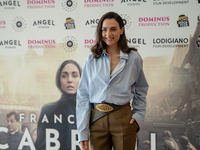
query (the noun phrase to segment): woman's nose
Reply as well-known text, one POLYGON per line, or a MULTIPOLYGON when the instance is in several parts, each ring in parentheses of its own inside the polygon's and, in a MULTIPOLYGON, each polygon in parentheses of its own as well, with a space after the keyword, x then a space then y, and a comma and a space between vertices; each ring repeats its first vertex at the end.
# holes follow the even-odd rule
POLYGON ((68 82, 72 82, 72 76, 70 74, 68 77, 68 82))
POLYGON ((109 30, 106 31, 106 36, 110 36, 111 35, 111 31, 109 30))

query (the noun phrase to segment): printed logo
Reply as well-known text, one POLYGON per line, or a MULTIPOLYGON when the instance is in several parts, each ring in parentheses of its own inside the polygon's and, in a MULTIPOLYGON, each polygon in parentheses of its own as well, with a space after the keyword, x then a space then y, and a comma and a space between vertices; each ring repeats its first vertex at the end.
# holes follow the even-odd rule
POLYGON ((73 10, 76 9, 77 5, 77 2, 74 0, 63 0, 62 6, 64 10, 68 11, 69 12, 75 11, 73 10))
POLYGON ((175 0, 177 1, 171 0, 152 0, 154 1, 153 4, 154 5, 170 5, 183 4, 188 4, 189 2, 189 0, 175 0))
POLYGON ((85 44, 84 48, 91 48, 96 42, 96 40, 90 39, 85 39, 84 44, 85 44))
POLYGON ((19 46, 22 46, 20 40, 2 40, 4 41, 0 41, 0 47, 3 46, 6 48, 4 49, 15 49, 19 46))
POLYGON ((178 27, 185 27, 189 26, 189 18, 188 17, 184 15, 180 15, 179 18, 178 22, 177 20, 178 27))
POLYGON ((27 0, 27 9, 50 9, 55 8, 55 0, 27 0))
POLYGON ((49 28, 53 26, 55 26, 54 20, 47 20, 43 19, 45 20, 37 20, 33 22, 33 26, 37 26, 39 28, 49 28))
POLYGON ((64 49, 65 50, 69 52, 72 52, 76 50, 78 44, 76 38, 75 38, 72 36, 68 36, 63 39, 63 44, 62 45, 64 49))
POLYGON ((129 29, 131 25, 131 21, 129 20, 131 20, 129 16, 125 14, 121 14, 120 16, 122 17, 125 28, 125 29, 129 29))
POLYGON ((12 26, 15 31, 20 32, 24 30, 25 30, 26 26, 26 24, 24 18, 20 17, 16 17, 13 21, 12 26))
POLYGON ((4 20, 0 20, 0 29, 5 29, 6 27, 6 21, 4 20))
POLYGON ((55 48, 56 46, 55 47, 56 41, 57 40, 53 39, 51 40, 28 40, 28 48, 33 49, 44 49, 55 48))
POLYGON ((139 17, 139 24, 137 24, 141 27, 152 26, 169 26, 170 24, 170 17, 168 16, 164 16, 166 17, 139 17))
POLYGON ((66 23, 64 25, 66 30, 71 29, 75 29, 75 23, 74 19, 70 18, 66 18, 66 23))
POLYGON ((15 9, 17 7, 21 7, 20 2, 21 1, 12 0, 14 1, 10 0, 5 0, 7 1, 0 1, 0 6, 4 7, 4 9, 15 9))
POLYGON ((145 39, 139 38, 128 38, 127 40, 128 46, 138 48, 142 45, 146 45, 145 39))
POLYGON ((98 24, 99 20, 100 19, 89 19, 91 20, 87 20, 85 24, 86 26, 90 25, 92 29, 93 28, 96 28, 98 24))
POLYGON ((153 39, 153 48, 168 48, 183 47, 188 47, 188 45, 189 39, 187 38, 155 38, 157 39, 153 39))
POLYGON ((196 42, 198 48, 200 48, 200 36, 199 34, 198 39, 196 42))
POLYGON ((129 6, 132 6, 139 5, 143 2, 146 2, 146 0, 121 0, 121 3, 126 3, 128 7, 129 6))
POLYGON ((89 8, 94 7, 101 7, 99 8, 106 7, 114 7, 114 0, 84 0, 84 7, 91 7, 89 8))

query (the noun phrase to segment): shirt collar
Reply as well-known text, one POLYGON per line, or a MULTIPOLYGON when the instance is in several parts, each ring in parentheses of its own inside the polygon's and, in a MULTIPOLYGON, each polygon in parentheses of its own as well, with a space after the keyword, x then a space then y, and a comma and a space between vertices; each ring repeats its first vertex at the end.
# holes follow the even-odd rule
POLYGON ((18 128, 16 131, 10 132, 11 135, 13 135, 19 131, 18 128))
MULTIPOLYGON (((127 59, 128 61, 128 54, 123 52, 120 50, 120 58, 123 59, 127 59)), ((105 50, 103 50, 102 55, 103 56, 104 55, 108 55, 105 50)))
POLYGON ((107 54, 105 50, 103 50, 102 55, 105 54, 107 54))
POLYGON ((120 58, 123 59, 127 59, 128 61, 128 54, 123 52, 120 50, 120 58))

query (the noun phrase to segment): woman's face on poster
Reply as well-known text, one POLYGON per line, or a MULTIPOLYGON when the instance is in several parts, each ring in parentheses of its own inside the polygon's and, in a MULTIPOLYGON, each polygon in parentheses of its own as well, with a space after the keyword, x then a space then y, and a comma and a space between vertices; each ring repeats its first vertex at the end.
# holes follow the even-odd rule
POLYGON ((75 94, 77 91, 80 79, 80 74, 79 69, 76 67, 77 66, 71 63, 70 63, 66 65, 64 65, 66 66, 62 69, 60 79, 61 85, 61 89, 68 94, 75 94))
POLYGON ((34 130, 32 134, 32 137, 34 144, 37 138, 37 130, 34 130))

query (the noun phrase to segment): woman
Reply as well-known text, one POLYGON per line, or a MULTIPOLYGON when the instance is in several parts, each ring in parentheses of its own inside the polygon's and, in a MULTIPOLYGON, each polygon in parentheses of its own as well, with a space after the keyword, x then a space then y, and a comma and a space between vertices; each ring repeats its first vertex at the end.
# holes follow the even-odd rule
POLYGON ((34 143, 36 142, 37 136, 37 128, 34 128, 32 131, 31 136, 34 143))
POLYGON ((58 88, 61 92, 62 93, 61 97, 58 101, 44 105, 42 108, 38 122, 37 131, 37 139, 35 145, 37 150, 44 150, 48 149, 49 145, 49 143, 46 144, 46 129, 54 129, 58 131, 59 135, 58 140, 60 144, 59 150, 71 150, 71 130, 76 129, 76 123, 75 119, 76 115, 75 113, 76 101, 76 94, 81 75, 81 68, 78 64, 78 63, 72 60, 65 60, 58 69, 56 76, 56 84, 58 88), (55 122, 54 120, 56 115, 59 119, 61 115, 62 121, 59 121, 55 122), (46 119, 43 118, 45 117, 46 119))
POLYGON ((86 60, 77 93, 77 105, 76 109, 77 117, 77 126, 79 139, 82 149, 87 150, 88 149, 89 134, 90 136, 90 150, 111 150, 113 146, 115 150, 134 150, 135 148, 136 134, 144 120, 144 118, 146 111, 146 98, 148 87, 142 68, 142 60, 135 48, 129 48, 127 45, 127 39, 126 39, 124 26, 122 18, 116 12, 109 12, 104 14, 99 21, 96 32, 96 44, 91 49, 92 53, 86 60), (132 106, 133 110, 131 112, 130 103, 131 98, 132 100, 132 106))

